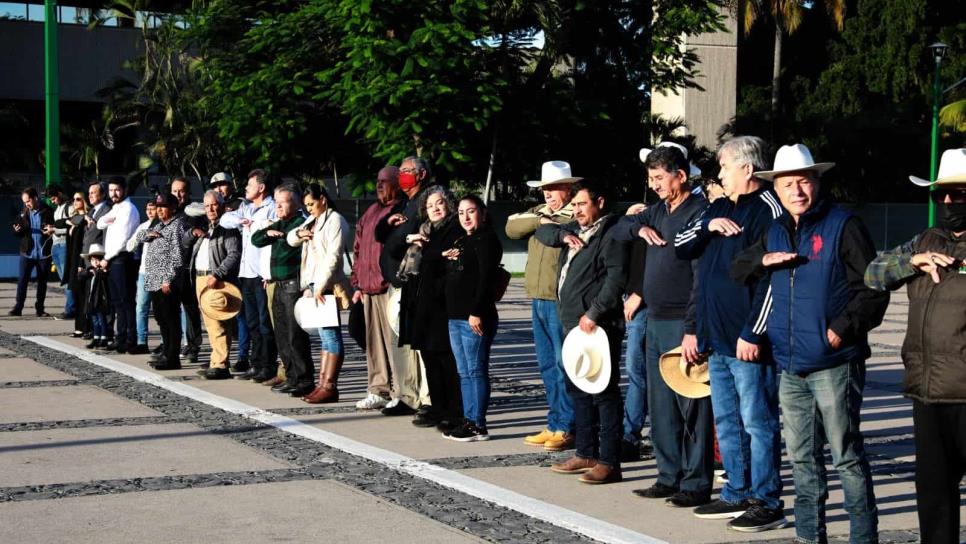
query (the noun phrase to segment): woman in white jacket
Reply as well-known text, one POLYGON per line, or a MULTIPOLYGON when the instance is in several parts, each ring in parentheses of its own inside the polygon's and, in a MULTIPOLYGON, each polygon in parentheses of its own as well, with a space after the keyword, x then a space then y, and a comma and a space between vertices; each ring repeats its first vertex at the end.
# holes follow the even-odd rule
MULTIPOLYGON (((319 184, 307 185, 303 200, 304 208, 309 214, 302 226, 289 232, 286 239, 292 247, 302 245, 302 256, 300 272, 300 282, 306 296, 314 297, 322 303, 328 297, 335 297, 342 309, 347 309, 349 300, 349 284, 344 272, 344 259, 346 250, 351 247, 349 225, 343 216, 337 212, 327 192, 319 184)), ((338 402, 337 380, 344 358, 344 347, 340 326, 319 328, 322 347, 320 358, 320 374, 319 383, 315 390, 302 399, 310 404, 338 402)))

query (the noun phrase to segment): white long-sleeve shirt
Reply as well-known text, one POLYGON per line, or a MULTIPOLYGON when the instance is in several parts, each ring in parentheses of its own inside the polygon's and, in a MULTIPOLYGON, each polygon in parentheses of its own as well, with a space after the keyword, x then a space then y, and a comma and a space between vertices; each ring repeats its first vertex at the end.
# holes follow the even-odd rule
POLYGON ((104 239, 105 259, 109 260, 121 253, 127 251, 127 242, 135 234, 140 222, 140 216, 136 208, 128 197, 121 202, 114 204, 110 211, 97 220, 97 228, 105 231, 104 239))
POLYGON ((267 196, 258 207, 249 202, 243 203, 237 210, 225 213, 218 222, 224 228, 241 230, 242 238, 242 250, 239 277, 244 278, 270 278, 269 270, 270 260, 270 246, 263 248, 254 247, 251 242, 252 233, 264 228, 277 220, 274 198, 267 196), (240 223, 245 218, 252 222, 246 226, 240 223))

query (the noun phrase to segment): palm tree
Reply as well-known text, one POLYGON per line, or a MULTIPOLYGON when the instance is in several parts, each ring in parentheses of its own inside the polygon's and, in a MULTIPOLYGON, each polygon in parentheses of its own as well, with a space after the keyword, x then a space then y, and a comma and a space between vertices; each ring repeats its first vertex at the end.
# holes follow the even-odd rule
POLYGON ((756 22, 763 18, 770 17, 774 23, 774 47, 771 110, 773 119, 777 117, 780 104, 780 87, 782 56, 782 44, 785 33, 792 35, 799 27, 802 21, 805 9, 812 9, 821 3, 838 31, 844 29, 844 21, 846 9, 845 0, 732 0, 731 6, 741 21, 746 37, 756 22))

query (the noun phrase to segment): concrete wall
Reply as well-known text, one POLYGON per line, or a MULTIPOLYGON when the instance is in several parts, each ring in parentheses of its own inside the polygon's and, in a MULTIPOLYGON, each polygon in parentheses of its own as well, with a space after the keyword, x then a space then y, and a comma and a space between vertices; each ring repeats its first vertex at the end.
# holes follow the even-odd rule
POLYGON ((687 39, 686 47, 696 53, 701 60, 697 68, 699 75, 694 79, 704 90, 688 88, 666 93, 655 92, 652 96, 651 113, 668 118, 679 117, 684 119, 688 128, 686 132, 695 135, 697 144, 714 149, 717 143, 717 133, 723 125, 729 122, 736 113, 737 93, 737 21, 725 10, 727 32, 701 34, 687 39))
MULTIPOLYGON (((59 27, 61 101, 97 102, 96 93, 113 79, 120 77, 133 78, 133 73, 123 69, 123 63, 140 55, 140 30, 129 28, 102 27, 89 31, 82 25, 61 25, 59 27)), ((9 53, 0 56, 0 99, 44 100, 44 56, 43 23, 26 21, 10 21, 0 20, 0 51, 9 53)))

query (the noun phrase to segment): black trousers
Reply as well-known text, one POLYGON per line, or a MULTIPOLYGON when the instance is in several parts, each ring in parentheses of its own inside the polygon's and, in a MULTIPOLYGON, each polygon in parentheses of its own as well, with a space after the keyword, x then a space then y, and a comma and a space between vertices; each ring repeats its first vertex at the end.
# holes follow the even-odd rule
POLYGON ((930 404, 914 401, 913 410, 917 469, 916 474, 917 507, 920 526, 921 540, 924 544, 958 543, 960 524, 960 482, 966 470, 966 404, 930 404))
POLYGON ((75 303, 75 310, 74 325, 75 331, 81 331, 86 332, 90 331, 89 318, 87 311, 88 287, 89 282, 78 279, 75 274, 75 279, 71 282, 71 287, 75 303))
POLYGON ((111 259, 108 274, 110 302, 116 318, 116 333, 115 337, 118 344, 128 347, 134 346, 137 342, 135 307, 136 296, 137 268, 130 253, 123 252, 111 259))
MULTIPOLYGON (((179 290, 180 304, 184 311, 186 322, 186 327, 187 345, 192 351, 196 353, 200 351, 202 343, 202 328, 200 312, 194 282, 194 277, 189 277, 189 274, 184 274, 180 281, 179 290)), ((180 315, 178 320, 180 325, 180 315)))
POLYGON ((275 319, 275 325, 274 330, 279 354, 285 367, 287 383, 297 387, 315 384, 315 369, 311 354, 311 346, 308 334, 296 323, 294 315, 295 304, 302 295, 298 279, 277 281, 271 306, 275 319))
MULTIPOLYGON (((577 456, 584 458, 597 458, 601 463, 617 468, 620 464, 621 439, 623 432, 623 402, 619 386, 620 378, 620 356, 611 356, 611 375, 607 386, 602 392, 595 394, 588 393, 577 387, 570 379, 566 379, 566 390, 572 401, 574 409, 576 431, 575 441, 577 456)), ((619 329, 604 329, 607 336, 611 354, 620 354, 624 331, 619 329)))
POLYGON ((161 335, 164 348, 163 356, 166 364, 180 366, 180 345, 182 336, 180 318, 180 306, 181 292, 179 282, 173 282, 169 294, 165 294, 160 290, 151 292, 151 299, 155 317, 161 335))
POLYGON ((457 421, 463 418, 463 411, 460 381, 455 358, 449 349, 437 351, 433 350, 419 350, 424 363, 430 398, 434 411, 444 420, 457 421))

